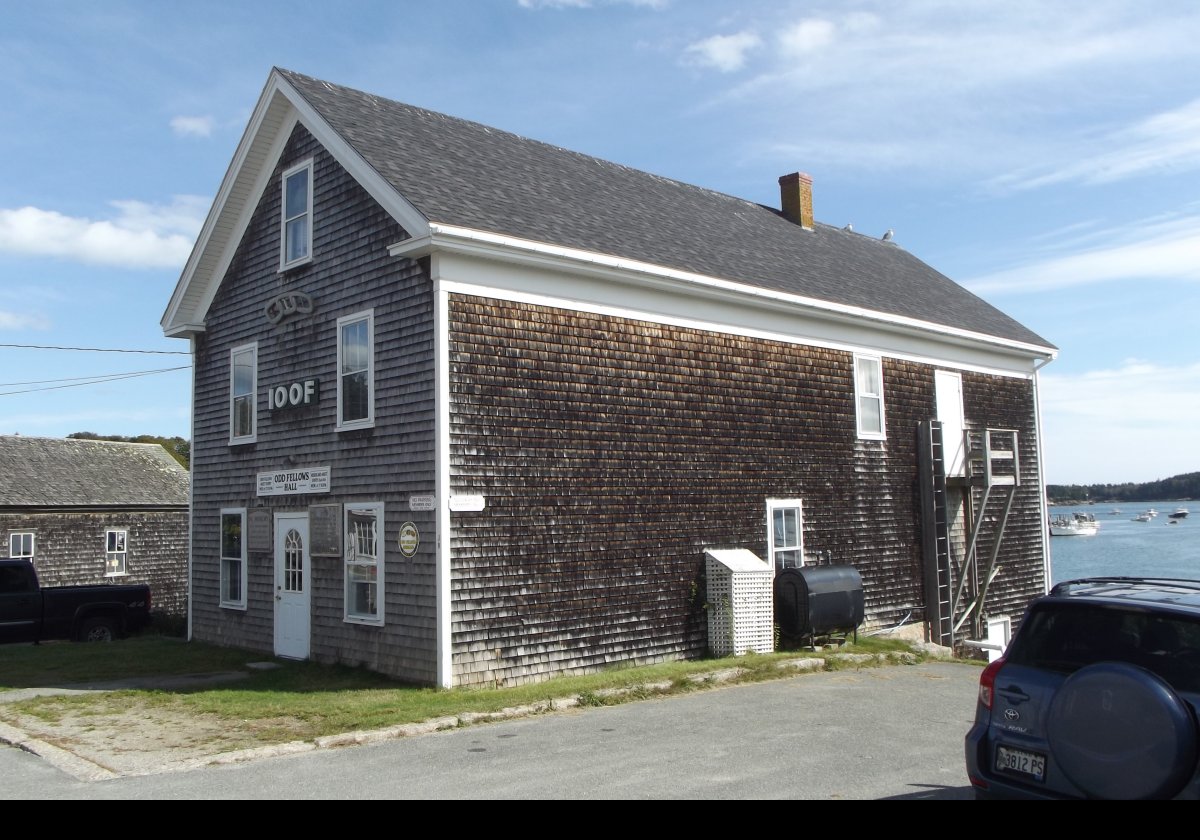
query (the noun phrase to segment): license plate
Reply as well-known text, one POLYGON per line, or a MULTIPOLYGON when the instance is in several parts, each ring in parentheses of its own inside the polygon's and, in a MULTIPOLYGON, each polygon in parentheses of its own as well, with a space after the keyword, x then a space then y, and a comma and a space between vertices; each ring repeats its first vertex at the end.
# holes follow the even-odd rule
POLYGON ((1044 777, 1045 763, 1044 755, 998 746, 996 753, 996 770, 1011 772, 1027 775, 1038 781, 1042 781, 1044 777))

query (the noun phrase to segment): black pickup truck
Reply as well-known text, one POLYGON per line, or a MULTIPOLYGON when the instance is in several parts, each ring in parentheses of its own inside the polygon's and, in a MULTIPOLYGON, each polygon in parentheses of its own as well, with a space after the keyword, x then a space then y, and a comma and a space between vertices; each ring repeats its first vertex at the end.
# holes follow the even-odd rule
POLYGON ((41 588, 32 562, 20 559, 0 559, 0 642, 37 642, 48 640, 109 641, 141 629, 150 621, 151 595, 149 586, 144 584, 107 584, 49 587, 41 588))

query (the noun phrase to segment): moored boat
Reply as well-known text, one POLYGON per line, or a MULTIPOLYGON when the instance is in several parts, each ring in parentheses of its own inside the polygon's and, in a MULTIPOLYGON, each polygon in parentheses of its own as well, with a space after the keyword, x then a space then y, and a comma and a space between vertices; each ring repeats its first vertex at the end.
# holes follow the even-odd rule
POLYGON ((1085 514, 1076 512, 1071 517, 1060 515, 1050 521, 1049 526, 1051 536, 1063 536, 1080 535, 1087 536, 1094 535, 1098 532, 1100 524, 1092 514, 1085 514))
POLYGON ((1190 512, 1185 507, 1179 507, 1172 513, 1168 514, 1168 518, 1175 520, 1186 518, 1190 512))

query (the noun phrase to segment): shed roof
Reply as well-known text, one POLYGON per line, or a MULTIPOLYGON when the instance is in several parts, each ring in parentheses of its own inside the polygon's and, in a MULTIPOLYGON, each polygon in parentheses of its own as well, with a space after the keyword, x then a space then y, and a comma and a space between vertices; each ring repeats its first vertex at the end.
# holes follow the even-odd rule
POLYGON ((158 444, 0 435, 0 507, 186 507, 189 499, 190 474, 158 444))

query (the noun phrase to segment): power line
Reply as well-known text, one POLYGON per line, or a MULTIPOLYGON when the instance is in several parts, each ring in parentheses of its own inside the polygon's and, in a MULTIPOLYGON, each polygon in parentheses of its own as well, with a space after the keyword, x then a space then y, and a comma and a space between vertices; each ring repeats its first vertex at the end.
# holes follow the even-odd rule
POLYGON ((11 344, 0 344, 0 348, 55 350, 114 353, 144 354, 179 355, 190 355, 190 351, 174 351, 99 348, 80 347, 58 346, 11 344))
POLYGON ((94 377, 88 381, 42 388, 36 388, 14 391, 8 391, 0 392, 0 396, 5 396, 44 391, 55 390, 88 385, 102 384, 119 380, 161 373, 190 369, 190 366, 181 366, 177 367, 124 374, 117 374, 94 377))
POLYGON ((181 368, 169 368, 127 372, 114 374, 101 374, 89 376, 44 380, 22 381, 5 383, 0 381, 0 388, 30 385, 35 385, 68 382, 81 382, 114 378, 121 378, 140 375, 157 373, 166 370, 173 371, 181 368))

